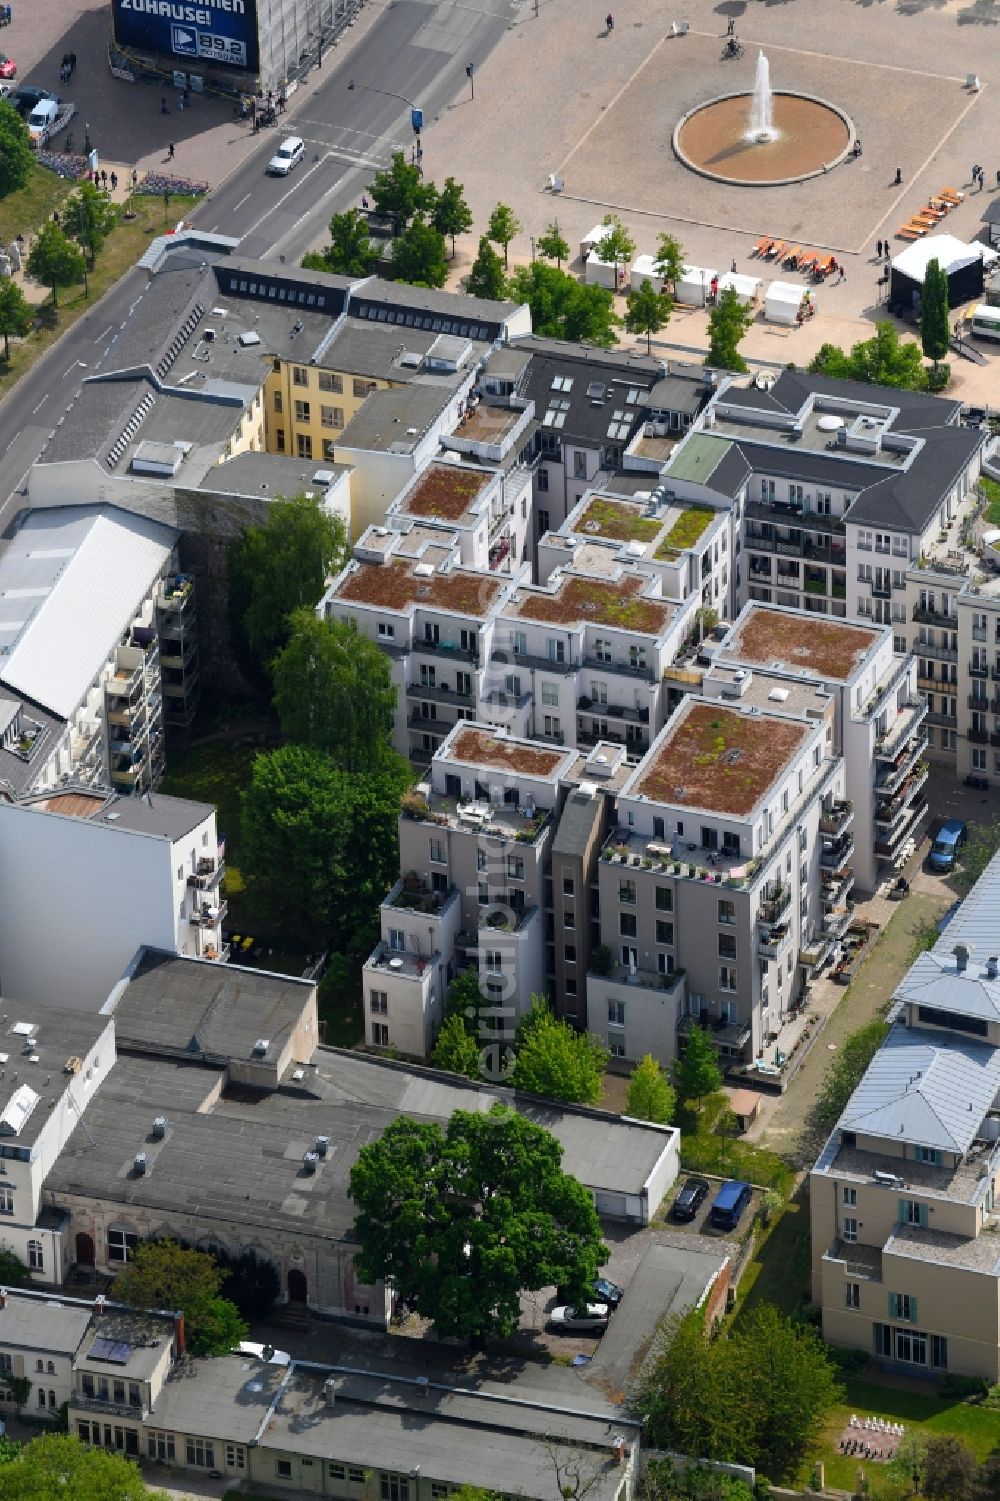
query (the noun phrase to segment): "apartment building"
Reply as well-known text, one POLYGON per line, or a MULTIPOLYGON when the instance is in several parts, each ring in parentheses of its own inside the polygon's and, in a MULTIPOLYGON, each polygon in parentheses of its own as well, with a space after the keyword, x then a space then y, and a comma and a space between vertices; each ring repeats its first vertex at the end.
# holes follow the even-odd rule
POLYGON ((224 848, 217 833, 214 806, 158 794, 131 798, 71 786, 11 803, 0 801, 0 964, 0 991, 7 996, 97 1013, 102 1010, 136 952, 144 946, 222 963, 229 955, 221 933, 227 910, 220 888, 225 871, 224 848))
POLYGON ((460 453, 446 449, 443 455, 420 470, 386 511, 385 522, 390 530, 404 530, 415 524, 430 527, 441 524, 457 544, 459 560, 466 566, 508 576, 519 571, 527 556, 531 478, 529 471, 518 465, 497 468, 463 462, 460 453))
POLYGON ((855 1091, 811 1172, 810 1191, 814 1299, 822 1308, 825 1339, 864 1350, 880 1364, 902 1375, 957 1374, 1000 1380, 1000 1266, 996 1206, 1000 1153, 1000 996, 996 935, 1000 908, 1000 859, 994 859, 930 952, 920 955, 898 987, 887 1038, 855 1091))
POLYGON ((0 788, 11 798, 72 781, 138 795, 156 784, 163 771, 163 672, 160 631, 164 634, 177 701, 186 713, 196 691, 196 648, 193 581, 177 574, 177 531, 109 506, 67 506, 28 511, 0 561, 0 594, 7 618, 0 624, 0 788))

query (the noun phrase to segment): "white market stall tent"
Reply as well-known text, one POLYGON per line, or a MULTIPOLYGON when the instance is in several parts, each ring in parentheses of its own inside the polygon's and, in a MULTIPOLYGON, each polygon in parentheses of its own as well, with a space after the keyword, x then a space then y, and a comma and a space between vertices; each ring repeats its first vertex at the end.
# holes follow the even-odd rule
POLYGON ((718 271, 708 268, 685 265, 680 278, 676 284, 674 298, 676 302, 693 306, 703 306, 707 304, 711 291, 712 283, 721 275, 718 271))
POLYGON ((657 295, 663 291, 664 278, 657 272, 655 258, 651 255, 640 255, 633 262, 630 273, 630 283, 632 291, 638 291, 642 286, 644 282, 649 282, 657 295))
POLYGON ((746 306, 754 304, 760 299, 763 291, 763 280, 750 275, 728 272, 719 277, 718 292, 719 297, 727 290, 733 290, 736 294, 740 304, 746 306))
POLYGON ((775 280, 767 286, 764 316, 767 321, 784 324, 793 324, 797 322, 804 295, 803 288, 799 285, 775 280))

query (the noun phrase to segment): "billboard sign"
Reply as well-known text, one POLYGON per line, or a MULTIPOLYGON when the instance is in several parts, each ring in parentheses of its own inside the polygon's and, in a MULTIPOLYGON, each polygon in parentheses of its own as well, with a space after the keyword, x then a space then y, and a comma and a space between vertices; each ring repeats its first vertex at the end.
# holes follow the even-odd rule
POLYGON ((189 63, 214 64, 254 71, 258 68, 256 0, 194 0, 193 4, 178 0, 113 0, 114 33, 117 44, 167 56, 189 63))

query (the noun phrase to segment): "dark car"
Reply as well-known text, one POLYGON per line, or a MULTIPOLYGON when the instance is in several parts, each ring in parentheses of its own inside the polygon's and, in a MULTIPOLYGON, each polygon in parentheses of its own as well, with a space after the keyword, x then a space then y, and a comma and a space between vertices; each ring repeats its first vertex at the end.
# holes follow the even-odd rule
POLYGON ((724 1183, 717 1193, 710 1212, 710 1223, 717 1228, 727 1230, 735 1230, 752 1196, 752 1189, 749 1183, 739 1180, 732 1180, 724 1183))
MULTIPOLYGON (((605 1277, 597 1276, 590 1285, 594 1301, 606 1304, 613 1310, 618 1306, 624 1296, 624 1289, 605 1277)), ((573 1296, 571 1290, 565 1286, 560 1286, 557 1290, 557 1296, 561 1302, 569 1302, 573 1296)))
POLYGON ((710 1191, 710 1185, 706 1180, 691 1176, 685 1182, 674 1200, 671 1210, 672 1218, 683 1223, 694 1219, 698 1210, 710 1191))
POLYGON ((46 90, 35 86, 27 85, 20 85, 9 97, 9 102, 25 120, 42 100, 58 97, 46 90))

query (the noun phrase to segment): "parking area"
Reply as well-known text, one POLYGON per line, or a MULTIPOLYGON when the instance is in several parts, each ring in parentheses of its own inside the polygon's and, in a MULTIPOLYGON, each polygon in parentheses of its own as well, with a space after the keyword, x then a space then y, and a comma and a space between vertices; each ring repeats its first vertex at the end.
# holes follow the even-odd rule
POLYGON ((720 1230, 710 1223, 712 1203, 722 1183, 728 1180, 700 1174, 686 1174, 682 1172, 660 1209, 657 1223, 673 1234, 687 1238, 695 1235, 711 1246, 724 1242, 743 1241, 753 1224, 762 1202, 763 1194, 755 1189, 734 1230, 720 1230), (708 1183, 709 1189, 696 1211, 694 1218, 688 1221, 677 1221, 672 1212, 674 1201, 690 1177, 708 1183))

